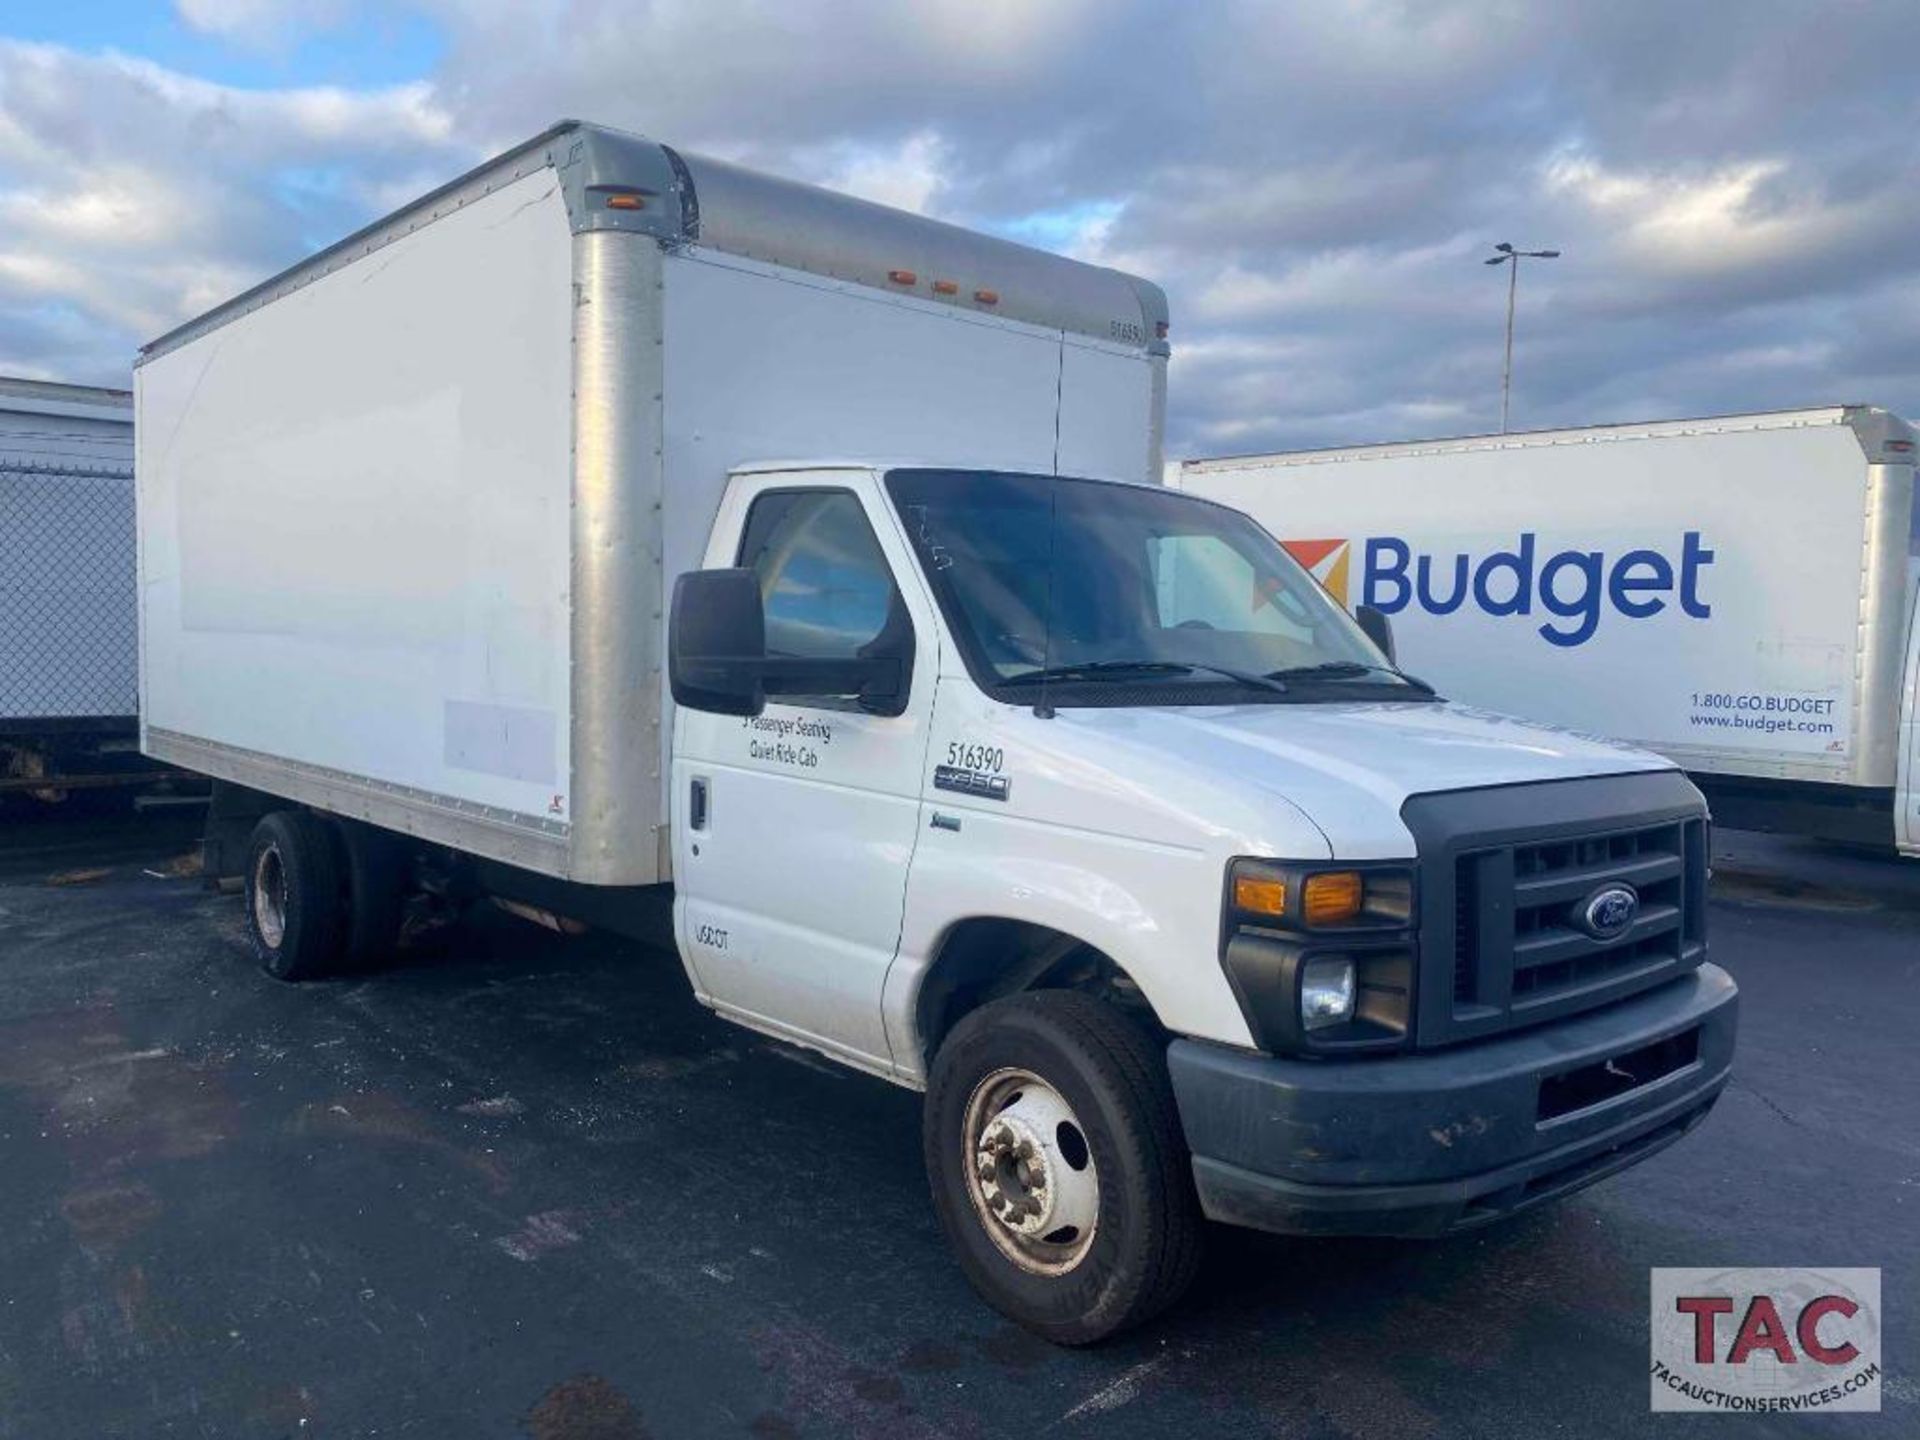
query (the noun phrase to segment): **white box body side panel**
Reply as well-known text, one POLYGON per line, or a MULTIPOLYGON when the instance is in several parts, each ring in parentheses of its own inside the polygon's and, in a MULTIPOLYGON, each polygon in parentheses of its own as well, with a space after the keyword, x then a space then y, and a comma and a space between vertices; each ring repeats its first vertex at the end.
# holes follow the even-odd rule
POLYGON ((148 749, 206 765, 168 737, 183 737, 387 786, 503 821, 556 829, 569 777, 569 602, 572 272, 568 221, 552 174, 520 179, 364 259, 145 364, 138 371, 143 682, 148 749))
POLYGON ((1872 557, 1888 545, 1888 523, 1907 524, 1911 469, 1869 465, 1855 433, 1834 414, 1829 423, 1698 433, 1680 431, 1558 444, 1477 445, 1408 455, 1405 449, 1188 465, 1179 482, 1185 490, 1246 509, 1280 540, 1306 543, 1297 550, 1349 605, 1386 602, 1403 664, 1457 700, 1643 744, 1695 770, 1871 786, 1893 785, 1896 705, 1874 635, 1879 601, 1865 593, 1872 557), (1495 614, 1514 594, 1514 568, 1489 577, 1490 608, 1472 588, 1476 568, 1497 552, 1516 553, 1523 535, 1532 535, 1531 598, 1524 612, 1495 614), (1609 593, 1616 567, 1633 551, 1665 557, 1633 566, 1629 581, 1655 580, 1670 569, 1672 584, 1624 590, 1630 608, 1658 606, 1657 612, 1632 616, 1609 593), (1696 566, 1695 616, 1680 602, 1687 533, 1713 558, 1696 566), (1598 618, 1588 636, 1577 603, 1590 589, 1582 557, 1599 554, 1598 618), (1550 579, 1563 615, 1548 607, 1541 572, 1562 552, 1575 552, 1550 579), (1381 541, 1401 541, 1410 557, 1399 580, 1388 578, 1397 554, 1381 541), (1467 592, 1456 606, 1456 566, 1467 555, 1467 592))
POLYGON ((1164 365, 1139 353, 1068 336, 1064 341, 1060 382, 1060 429, 1057 470, 1060 474, 1161 483, 1159 419, 1164 407, 1164 365))
MULTIPOLYGON (((999 320, 698 249, 668 255, 666 262, 666 467, 671 509, 667 551, 671 573, 698 567, 726 474, 735 466, 770 461, 812 463, 873 460, 1053 471, 1061 358, 1061 332, 999 320)), ((1134 352, 1142 408, 1122 415, 1085 416, 1086 429, 1099 420, 1140 433, 1149 369, 1145 355, 1134 352)), ((1144 478, 1144 443, 1130 453, 1114 444, 1115 478, 1144 478)))

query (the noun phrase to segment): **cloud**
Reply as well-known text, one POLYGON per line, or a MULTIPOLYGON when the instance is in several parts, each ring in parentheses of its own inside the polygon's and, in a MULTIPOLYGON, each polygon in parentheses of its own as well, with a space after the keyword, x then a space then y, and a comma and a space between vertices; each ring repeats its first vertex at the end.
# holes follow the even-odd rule
POLYGON ((444 174, 471 160, 425 82, 369 92, 324 87, 255 92, 217 85, 117 54, 87 57, 53 46, 0 42, 0 368, 47 373, 53 362, 40 349, 53 314, 65 364, 81 358, 68 378, 124 383, 136 346, 362 222, 383 182, 397 173, 414 174, 430 156, 444 174), (331 170, 344 178, 337 190, 302 190, 287 178, 331 170), (76 345, 76 330, 91 327, 92 345, 76 345))
MULTIPOLYGON (((1722 0, 1581 5, 1519 0, 1226 0, 1205 7, 1147 0, 842 0, 769 6, 762 0, 413 0, 439 40, 430 72, 401 87, 238 90, 127 57, 0 45, 0 366, 76 366, 78 379, 121 373, 131 345, 226 286, 240 287, 564 114, 576 114, 1151 276, 1170 292, 1175 342, 1169 445, 1177 453, 1345 442, 1486 429, 1498 422, 1505 274, 1479 264, 1493 240, 1565 251, 1520 274, 1515 421, 1545 425, 1860 398, 1920 411, 1920 93, 1907 76, 1911 7, 1863 0, 1843 12, 1722 0)), ((177 0, 189 24, 239 46, 291 48, 373 19, 361 0, 177 0)))
POLYGON ((175 0, 175 9, 181 20, 196 31, 257 47, 283 48, 301 36, 339 23, 351 8, 346 0, 175 0))
POLYGON ((820 183, 873 202, 916 213, 925 213, 942 186, 949 147, 939 134, 930 130, 919 130, 894 145, 846 142, 825 147, 805 158, 803 165, 820 183))

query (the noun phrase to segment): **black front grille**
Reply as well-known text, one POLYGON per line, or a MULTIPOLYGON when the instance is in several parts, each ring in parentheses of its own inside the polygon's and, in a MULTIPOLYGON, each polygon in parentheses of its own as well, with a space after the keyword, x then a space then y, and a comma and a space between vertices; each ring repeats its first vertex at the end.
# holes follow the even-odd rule
POLYGON ((1598 1005, 1661 981, 1700 963, 1705 953, 1706 820, 1696 793, 1678 775, 1647 775, 1415 797, 1403 812, 1421 843, 1423 894, 1421 1009, 1416 1028, 1423 1043, 1445 1043, 1522 1026, 1598 1005), (1640 899, 1635 921, 1618 936, 1598 938, 1577 922, 1584 902, 1615 883, 1630 886, 1640 899), (1658 795, 1668 802, 1653 808, 1624 802, 1658 795))

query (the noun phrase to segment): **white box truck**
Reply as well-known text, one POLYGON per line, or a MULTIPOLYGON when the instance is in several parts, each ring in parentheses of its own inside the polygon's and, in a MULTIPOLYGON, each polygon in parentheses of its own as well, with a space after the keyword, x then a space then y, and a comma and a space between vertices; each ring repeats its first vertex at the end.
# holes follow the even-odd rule
POLYGON ((1455 698, 1500 711, 1642 744, 1679 762, 1705 793, 1722 825, 1788 830, 1920 854, 1920 731, 1913 725, 1920 637, 1914 623, 1920 532, 1914 492, 1915 432, 1884 408, 1849 406, 1185 462, 1176 472, 1182 489, 1246 509, 1350 606, 1371 606, 1394 618, 1401 662, 1455 698))
POLYGON ((276 976, 315 977, 390 948, 399 896, 421 878, 554 916, 624 927, 671 885, 674 941, 697 998, 731 1019, 925 1093, 925 1155, 936 1209, 969 1279, 994 1306, 1057 1342, 1092 1341, 1170 1304, 1195 1269, 1203 1217, 1295 1233, 1441 1234, 1488 1222, 1632 1165, 1700 1122, 1728 1078, 1737 992, 1705 954, 1705 809, 1694 786, 1657 756, 1461 712, 1395 671, 1363 630, 1246 517, 1158 485, 1166 339, 1161 293, 1145 281, 569 122, 147 347, 137 368, 145 745, 218 778, 211 867, 243 877, 253 948, 276 976))

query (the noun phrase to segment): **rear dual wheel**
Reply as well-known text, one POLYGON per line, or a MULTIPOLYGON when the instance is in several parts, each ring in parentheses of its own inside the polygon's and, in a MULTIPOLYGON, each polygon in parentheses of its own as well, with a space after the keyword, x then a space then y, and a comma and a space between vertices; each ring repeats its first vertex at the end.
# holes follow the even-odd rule
POLYGON ((248 852, 245 889, 250 938, 257 958, 268 974, 285 981, 304 981, 366 968, 387 958, 397 940, 406 885, 405 856, 397 836, 359 823, 286 809, 263 816, 254 829, 248 852))
POLYGON ((936 1209, 968 1280, 990 1305, 1056 1344, 1088 1344, 1145 1321, 1178 1299, 1198 1269, 1202 1224, 1161 1049, 1139 1024, 1110 1004, 1076 992, 1044 990, 1001 999, 960 1021, 935 1058, 924 1113, 924 1151, 936 1209))

